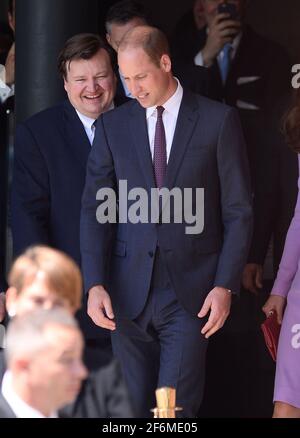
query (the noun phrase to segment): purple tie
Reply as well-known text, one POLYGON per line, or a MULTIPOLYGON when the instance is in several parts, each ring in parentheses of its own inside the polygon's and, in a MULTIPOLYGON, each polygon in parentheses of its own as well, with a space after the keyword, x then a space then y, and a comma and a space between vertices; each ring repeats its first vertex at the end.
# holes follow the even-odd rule
POLYGON ((165 131, 162 116, 164 109, 165 108, 161 106, 157 106, 157 119, 155 131, 154 144, 154 159, 153 157, 155 179, 157 188, 161 188, 163 185, 165 177, 167 165, 166 146, 166 142, 165 131))

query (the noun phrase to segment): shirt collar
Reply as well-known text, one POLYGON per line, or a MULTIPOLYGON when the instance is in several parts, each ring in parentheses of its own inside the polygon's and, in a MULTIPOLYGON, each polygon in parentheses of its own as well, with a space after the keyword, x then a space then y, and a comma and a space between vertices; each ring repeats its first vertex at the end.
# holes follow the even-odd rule
MULTIPOLYGON (((172 114, 177 117, 183 95, 183 89, 178 79, 176 77, 175 79, 177 83, 177 87, 175 92, 163 105, 164 108, 167 112, 172 114)), ((152 116, 154 115, 157 106, 153 106, 146 109, 146 118, 148 119, 152 116)))
POLYGON ((239 46, 242 36, 242 32, 239 32, 236 36, 231 44, 232 45, 233 53, 237 53, 236 52, 239 46))
MULTIPOLYGON (((92 127, 96 119, 91 118, 85 115, 80 112, 75 108, 75 110, 78 116, 86 129, 92 129, 92 127)), ((107 111, 114 109, 114 102, 112 101, 107 111)))
POLYGON ((89 117, 84 115, 85 114, 80 113, 77 109, 75 109, 78 116, 86 129, 91 129, 93 124, 95 121, 95 119, 89 117))
POLYGON ((19 397, 14 390, 12 384, 12 375, 10 371, 6 371, 3 377, 2 386, 2 394, 5 399, 10 406, 17 418, 58 418, 57 412, 53 412, 49 417, 45 417, 42 413, 30 406, 19 397))

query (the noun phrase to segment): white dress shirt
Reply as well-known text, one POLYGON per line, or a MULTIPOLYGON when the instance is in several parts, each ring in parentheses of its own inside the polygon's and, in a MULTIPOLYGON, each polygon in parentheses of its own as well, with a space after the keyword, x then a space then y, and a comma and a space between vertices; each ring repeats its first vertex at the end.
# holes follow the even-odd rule
POLYGON ((53 412, 49 417, 46 417, 41 413, 24 402, 15 392, 12 385, 12 376, 10 371, 6 371, 3 378, 2 385, 2 394, 5 399, 16 416, 18 418, 58 418, 57 412, 53 412))
MULTIPOLYGON (((91 145, 92 145, 94 139, 95 133, 95 128, 96 130, 94 123, 97 120, 92 118, 91 118, 81 113, 76 109, 75 109, 77 114, 81 121, 83 125, 88 138, 91 145)), ((108 111, 113 109, 114 107, 114 103, 112 102, 108 110, 108 111)))
MULTIPOLYGON (((179 111, 182 99, 183 94, 183 90, 181 85, 177 79, 175 78, 177 82, 177 88, 175 92, 168 101, 163 104, 164 109, 165 109, 162 115, 164 126, 166 138, 166 142, 167 162, 168 162, 170 154, 175 130, 179 111)), ((152 106, 154 107, 147 108, 146 113, 147 124, 148 130, 148 135, 150 146, 151 154, 153 160, 154 150, 154 144, 155 130, 157 119, 157 113, 156 106, 152 106)))
MULTIPOLYGON (((241 31, 234 39, 232 43, 231 42, 232 47, 231 56, 231 60, 233 60, 235 56, 239 46, 241 39, 242 35, 241 31)), ((204 63, 202 53, 202 51, 201 51, 195 56, 194 61, 195 65, 205 67, 209 67, 212 65, 205 66, 204 63)), ((223 50, 221 50, 217 57, 217 60, 220 66, 220 62, 221 62, 224 55, 224 54, 223 50)))
POLYGON ((95 133, 95 127, 94 125, 95 119, 91 118, 86 116, 81 113, 76 109, 77 114, 81 121, 83 125, 88 138, 91 145, 92 145, 95 133))

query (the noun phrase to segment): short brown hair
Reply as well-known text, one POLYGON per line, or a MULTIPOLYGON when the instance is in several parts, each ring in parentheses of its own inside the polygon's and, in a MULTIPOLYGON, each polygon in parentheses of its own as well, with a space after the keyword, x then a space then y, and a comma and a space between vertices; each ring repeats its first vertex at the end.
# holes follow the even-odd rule
POLYGON ((164 54, 170 55, 170 50, 168 41, 165 35, 162 31, 157 28, 149 26, 136 26, 131 30, 127 32, 120 43, 119 50, 123 50, 128 47, 138 48, 139 47, 143 49, 147 55, 148 55, 155 65, 159 66, 161 58, 164 54))
POLYGON ((67 71, 72 60, 77 60, 82 59, 86 60, 90 59, 97 54, 99 50, 103 49, 107 51, 110 57, 111 62, 113 67, 112 57, 112 53, 110 48, 106 42, 98 35, 89 33, 81 33, 83 34, 78 34, 68 39, 60 53, 58 59, 58 70, 61 75, 65 80, 67 77, 67 71))
POLYGON ((63 298, 67 300, 74 311, 78 310, 81 306, 82 290, 82 280, 80 270, 74 261, 68 256, 62 252, 45 246, 34 246, 29 248, 15 260, 8 276, 8 280, 9 286, 14 287, 19 295, 25 286, 33 283, 39 272, 44 272, 46 281, 53 291, 63 298))

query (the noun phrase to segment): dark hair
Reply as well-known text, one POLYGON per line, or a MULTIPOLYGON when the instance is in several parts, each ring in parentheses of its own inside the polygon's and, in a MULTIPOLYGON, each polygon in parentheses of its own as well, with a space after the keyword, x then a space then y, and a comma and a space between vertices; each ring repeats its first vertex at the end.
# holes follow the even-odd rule
POLYGON ((296 152, 300 154, 300 89, 295 92, 291 107, 290 108, 285 115, 283 119, 283 132, 285 136, 287 142, 291 149, 296 152))
POLYGON ((81 59, 91 59, 101 48, 107 51, 113 65, 112 57, 112 53, 110 48, 108 45, 99 35, 87 33, 81 33, 83 34, 78 34, 68 39, 60 53, 58 59, 58 68, 59 72, 65 80, 67 77, 67 70, 71 61, 81 59))
POLYGON ((135 0, 121 0, 112 6, 108 11, 106 17, 105 23, 106 27, 106 30, 109 34, 109 25, 113 23, 120 24, 126 24, 135 18, 139 18, 145 21, 145 24, 148 20, 148 15, 143 5, 135 0))
POLYGON ((119 47, 120 51, 128 46, 137 47, 141 47, 150 58, 156 66, 160 66, 160 62, 161 58, 164 54, 170 55, 170 51, 169 44, 167 38, 163 32, 157 28, 148 26, 145 26, 144 29, 140 27, 136 27, 127 33, 122 40, 119 47))

